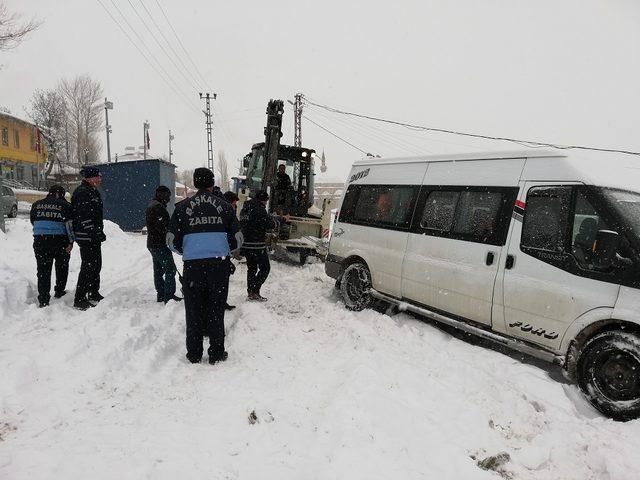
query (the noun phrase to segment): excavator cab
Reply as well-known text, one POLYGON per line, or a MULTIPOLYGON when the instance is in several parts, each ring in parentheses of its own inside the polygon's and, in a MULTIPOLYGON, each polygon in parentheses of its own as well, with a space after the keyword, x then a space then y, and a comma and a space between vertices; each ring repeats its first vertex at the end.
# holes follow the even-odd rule
POLYGON ((316 150, 306 148, 283 145, 278 145, 278 158, 276 162, 271 162, 273 171, 270 171, 266 161, 265 143, 258 143, 253 146, 250 154, 245 157, 245 162, 247 170, 246 185, 252 197, 261 189, 267 189, 270 196, 269 211, 284 215, 299 216, 306 216, 309 209, 313 204, 314 178, 314 171, 313 164, 316 150), (272 179, 269 182, 265 177, 272 179))

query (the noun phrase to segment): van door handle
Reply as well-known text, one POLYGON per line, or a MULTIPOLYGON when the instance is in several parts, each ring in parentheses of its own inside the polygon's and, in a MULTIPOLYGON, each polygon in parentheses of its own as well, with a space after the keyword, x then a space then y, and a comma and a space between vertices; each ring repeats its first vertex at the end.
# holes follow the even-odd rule
POLYGON ((511 269, 514 267, 515 261, 515 257, 512 255, 507 255, 505 265, 505 269, 511 269))
POLYGON ((490 251, 487 253, 486 260, 486 265, 489 266, 493 264, 495 257, 495 256, 494 252, 490 251))

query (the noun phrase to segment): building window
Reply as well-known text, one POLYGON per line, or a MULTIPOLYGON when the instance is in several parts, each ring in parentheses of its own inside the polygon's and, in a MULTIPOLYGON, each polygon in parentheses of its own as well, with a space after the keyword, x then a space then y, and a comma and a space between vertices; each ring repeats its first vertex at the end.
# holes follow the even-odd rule
POLYGON ((33 151, 37 150, 36 149, 36 145, 35 136, 33 131, 30 131, 30 149, 33 151))
POLYGON ((11 165, 6 165, 3 167, 4 173, 4 178, 7 179, 14 179, 14 167, 11 165))
POLYGON ((8 129, 5 127, 3 127, 2 130, 2 145, 4 146, 8 146, 9 144, 9 140, 8 129))
POLYGON ((37 184, 38 182, 38 168, 34 166, 31 168, 32 172, 32 183, 37 184))
POLYGON ((16 176, 18 181, 24 181, 24 167, 22 166, 17 166, 16 169, 16 176))
POLYGON ((20 148, 20 143, 19 130, 15 129, 13 130, 14 138, 14 147, 16 148, 20 148))

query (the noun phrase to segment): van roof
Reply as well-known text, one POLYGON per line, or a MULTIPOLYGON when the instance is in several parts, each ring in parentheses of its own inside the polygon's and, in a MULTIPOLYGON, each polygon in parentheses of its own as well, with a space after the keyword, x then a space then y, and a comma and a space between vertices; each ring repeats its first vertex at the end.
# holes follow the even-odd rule
POLYGON ((366 157, 355 162, 356 166, 398 163, 443 162, 458 161, 486 160, 509 159, 563 157, 567 155, 559 151, 530 149, 530 150, 482 152, 477 152, 454 154, 445 154, 427 155, 403 157, 366 157))
POLYGON ((522 178, 527 180, 580 181, 588 184, 639 191, 640 179, 640 159, 636 156, 612 152, 576 151, 570 152, 566 150, 552 149, 532 149, 528 150, 488 152, 414 156, 410 157, 378 158, 368 157, 355 162, 353 167, 394 165, 439 162, 455 162, 495 160, 527 159, 527 164, 522 173, 522 178))

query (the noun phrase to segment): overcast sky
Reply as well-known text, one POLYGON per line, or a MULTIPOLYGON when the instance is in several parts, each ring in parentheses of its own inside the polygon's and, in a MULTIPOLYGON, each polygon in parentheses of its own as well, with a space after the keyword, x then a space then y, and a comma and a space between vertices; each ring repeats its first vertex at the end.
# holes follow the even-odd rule
MULTIPOLYGON (((554 142, 640 150, 637 118, 640 113, 640 3, 636 0, 513 0, 325 1, 97 0, 4 0, 9 10, 42 20, 44 25, 16 50, 0 54, 0 104, 21 117, 34 89, 53 87, 60 78, 87 73, 100 82, 111 102, 112 152, 124 153, 125 145, 142 145, 142 121, 150 120, 151 149, 154 154, 167 154, 169 128, 175 133, 174 158, 179 168, 192 168, 206 163, 206 138, 198 91, 217 91, 219 98, 213 104, 215 122, 214 149, 224 150, 231 164, 248 152, 252 144, 263 140, 266 104, 270 98, 292 99, 298 90, 317 102, 377 116, 447 129, 554 142), (178 87, 189 99, 183 99, 165 84, 103 9, 101 1, 126 30, 114 3, 140 35, 178 87), (166 22, 157 2, 162 5, 171 23, 207 83, 203 82, 166 22), (173 50, 181 55, 172 63, 145 28, 135 11, 142 16, 173 59, 173 50), (160 26, 171 47, 154 28, 153 19, 160 26)), ((388 155, 466 151, 473 149, 514 149, 512 145, 386 127, 309 108, 304 114, 369 153, 388 155)), ((319 180, 344 180, 351 165, 362 153, 303 120, 303 145, 326 153, 328 170, 319 180)), ((283 142, 293 142, 292 108, 286 104, 283 142)))

